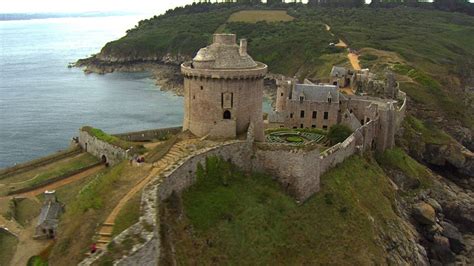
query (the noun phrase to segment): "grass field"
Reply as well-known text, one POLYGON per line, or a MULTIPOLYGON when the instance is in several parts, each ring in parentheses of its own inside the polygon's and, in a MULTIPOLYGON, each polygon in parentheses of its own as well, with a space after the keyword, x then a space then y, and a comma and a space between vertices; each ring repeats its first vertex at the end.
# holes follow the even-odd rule
POLYGON ((76 264, 82 259, 84 254, 93 241, 97 226, 105 220, 113 208, 138 180, 144 177, 149 171, 143 167, 138 167, 130 166, 127 161, 107 169, 96 175, 57 191, 58 199, 66 203, 66 211, 62 216, 60 222, 61 233, 58 237, 56 243, 51 252, 50 260, 58 265, 63 265, 76 264))
POLYGON ((25 198, 26 199, 14 199, 15 203, 14 204, 14 212, 13 210, 15 220, 21 225, 25 227, 26 226, 33 222, 33 219, 38 216, 40 212, 41 204, 33 200, 25 198))
MULTIPOLYGON (((166 209, 167 216, 162 224, 169 234, 164 238, 173 241, 176 262, 183 265, 200 263, 205 264, 276 265, 322 264, 343 265, 350 261, 353 265, 385 264, 386 252, 377 233, 382 231, 388 237, 404 232, 391 205, 394 198, 394 192, 387 177, 375 162, 357 156, 353 156, 336 168, 332 169, 321 178, 322 190, 300 206, 282 191, 277 183, 267 176, 259 174, 247 175, 216 159, 212 159, 206 164, 207 170, 198 170, 198 182, 182 195, 182 203, 185 215, 180 214, 181 207, 179 201, 168 201, 166 209)), ((170 250, 164 249, 162 262, 169 260, 170 250)))
POLYGON ((289 15, 285 10, 244 10, 240 11, 234 13, 229 17, 228 22, 237 22, 254 23, 262 21, 269 22, 280 22, 291 21, 295 18, 289 15))
POLYGON ((115 236, 119 234, 126 229, 139 221, 140 214, 141 192, 134 195, 126 204, 119 213, 115 221, 115 224, 113 228, 112 235, 115 236))
POLYGON ((45 166, 34 169, 30 171, 9 177, 0 181, 0 183, 4 186, 0 186, 0 195, 4 195, 10 190, 23 188, 32 186, 40 183, 52 178, 57 177, 76 170, 80 169, 98 162, 96 158, 89 154, 85 153, 74 157, 65 159, 45 166))
POLYGON ((12 259, 18 242, 17 238, 4 230, 0 228, 0 265, 9 265, 10 260, 12 259))

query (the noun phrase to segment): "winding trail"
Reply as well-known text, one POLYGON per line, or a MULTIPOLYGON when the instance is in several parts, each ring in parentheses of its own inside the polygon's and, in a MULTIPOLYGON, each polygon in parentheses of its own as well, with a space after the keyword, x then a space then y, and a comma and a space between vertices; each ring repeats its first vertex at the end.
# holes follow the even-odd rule
MULTIPOLYGON (((335 44, 336 47, 348 48, 348 54, 347 56, 350 62, 353 69, 356 70, 361 70, 361 68, 358 57, 359 57, 357 53, 352 52, 351 50, 345 42, 341 39, 339 39, 339 43, 335 44)), ((331 27, 327 24, 325 24, 325 27, 328 32, 333 36, 335 36, 334 33, 331 32, 331 27)))

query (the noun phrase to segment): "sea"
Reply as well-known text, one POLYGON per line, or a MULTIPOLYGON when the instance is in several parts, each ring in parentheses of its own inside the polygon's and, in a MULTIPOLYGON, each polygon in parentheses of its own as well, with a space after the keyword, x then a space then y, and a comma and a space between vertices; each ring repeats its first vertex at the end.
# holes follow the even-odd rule
MULTIPOLYGON (((7 167, 53 153, 67 148, 72 137, 77 136, 79 128, 85 125, 100 128, 109 133, 116 133, 176 126, 181 125, 183 116, 183 98, 168 92, 163 92, 156 86, 149 73, 113 73, 104 75, 94 74, 86 74, 79 68, 68 68, 68 64, 96 53, 108 42, 124 36, 127 29, 134 27, 144 16, 109 16, 105 17, 61 18, 4 21, 0 22, 0 168, 7 167)), ((270 104, 267 99, 264 104, 264 110, 270 110, 270 104)))

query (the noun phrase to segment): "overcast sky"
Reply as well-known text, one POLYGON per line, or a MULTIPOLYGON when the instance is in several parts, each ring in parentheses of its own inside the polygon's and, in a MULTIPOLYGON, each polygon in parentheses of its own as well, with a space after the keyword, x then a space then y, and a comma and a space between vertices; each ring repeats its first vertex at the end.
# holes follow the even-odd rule
POLYGON ((76 12, 99 11, 103 12, 112 11, 125 11, 145 13, 152 13, 156 14, 161 13, 171 8, 188 4, 193 3, 193 0, 127 0, 0 0, 0 13, 22 13, 67 12, 76 12))

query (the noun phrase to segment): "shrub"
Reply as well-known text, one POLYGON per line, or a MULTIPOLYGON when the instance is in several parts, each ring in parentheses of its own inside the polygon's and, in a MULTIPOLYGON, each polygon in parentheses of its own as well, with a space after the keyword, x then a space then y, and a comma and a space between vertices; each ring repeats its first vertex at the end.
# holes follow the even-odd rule
POLYGON ((352 134, 352 130, 349 128, 343 125, 335 125, 330 128, 327 136, 331 143, 331 145, 338 144, 336 143, 342 142, 348 137, 352 134))

